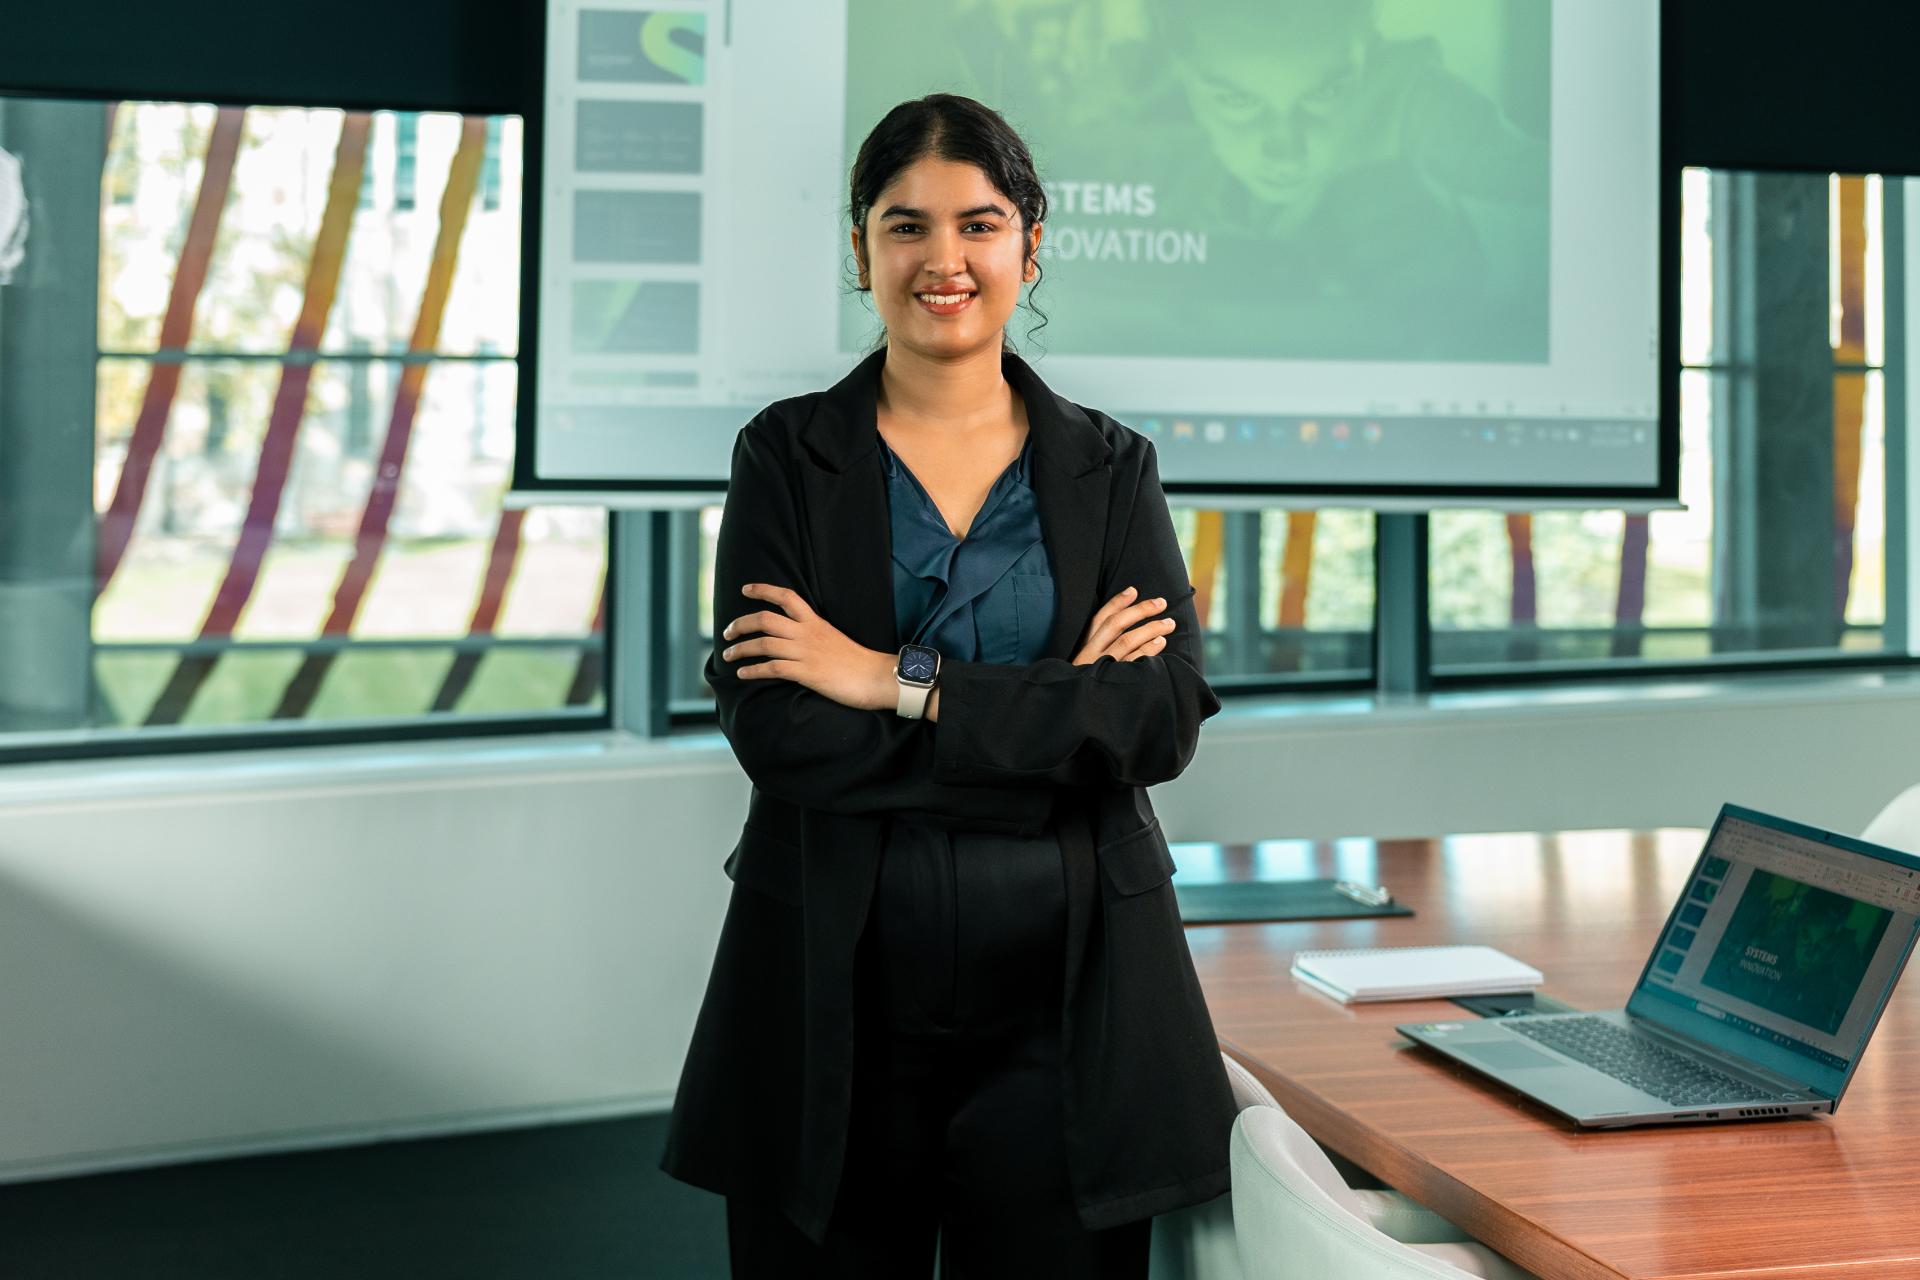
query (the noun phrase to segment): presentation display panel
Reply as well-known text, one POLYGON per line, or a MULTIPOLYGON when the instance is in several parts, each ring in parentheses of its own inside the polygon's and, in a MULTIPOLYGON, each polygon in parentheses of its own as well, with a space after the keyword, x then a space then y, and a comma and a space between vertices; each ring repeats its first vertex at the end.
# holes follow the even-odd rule
POLYGON ((832 385, 884 336, 870 302, 854 290, 845 210, 847 169, 864 134, 896 102, 938 90, 974 95, 1002 112, 1029 142, 1049 194, 1040 283, 1008 327, 1016 348, 1065 396, 1102 409, 1155 440, 1170 488, 1332 496, 1672 497, 1661 432, 1662 183, 1658 0, 745 0, 644 4, 558 0, 550 4, 540 194, 536 391, 520 486, 710 490, 725 481, 734 432, 768 401, 832 385))

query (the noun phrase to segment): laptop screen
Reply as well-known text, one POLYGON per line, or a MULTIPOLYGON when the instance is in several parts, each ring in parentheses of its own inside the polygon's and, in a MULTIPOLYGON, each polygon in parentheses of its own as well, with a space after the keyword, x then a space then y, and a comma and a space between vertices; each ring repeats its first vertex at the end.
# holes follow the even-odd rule
POLYGON ((1869 1037, 1920 930, 1920 859, 1729 805, 1717 822, 1643 973, 1628 1010, 1838 1097, 1869 1037))

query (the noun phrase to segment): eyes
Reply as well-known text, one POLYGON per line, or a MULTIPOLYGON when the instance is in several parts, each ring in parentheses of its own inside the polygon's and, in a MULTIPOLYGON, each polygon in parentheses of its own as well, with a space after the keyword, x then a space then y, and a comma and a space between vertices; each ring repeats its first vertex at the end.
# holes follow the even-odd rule
POLYGON ((1300 108, 1311 114, 1323 114, 1344 98, 1357 80, 1357 75, 1351 71, 1346 71, 1300 99, 1300 108))
MULTIPOLYGON (((923 230, 921 224, 906 222, 898 222, 887 228, 891 234, 899 236, 920 234, 923 230)), ((993 234, 1000 229, 995 223, 975 221, 964 225, 962 229, 963 233, 993 234)))
MULTIPOLYGON (((1261 97, 1218 81, 1204 83, 1204 92, 1219 116, 1236 123, 1248 123, 1260 115, 1267 105, 1261 97)), ((1297 99, 1294 108, 1308 116, 1318 118, 1331 113, 1353 88, 1359 78, 1355 71, 1347 69, 1297 99)))
POLYGON ((1242 123, 1250 120, 1257 115, 1261 107, 1261 100, 1252 94, 1222 85, 1214 84, 1206 86, 1206 92, 1218 112, 1223 116, 1242 123))

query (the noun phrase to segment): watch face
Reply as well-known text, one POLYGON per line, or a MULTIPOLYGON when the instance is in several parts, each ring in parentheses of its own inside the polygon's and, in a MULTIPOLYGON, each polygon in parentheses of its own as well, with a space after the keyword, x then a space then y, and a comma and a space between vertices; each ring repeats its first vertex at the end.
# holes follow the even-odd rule
POLYGON ((901 678, 917 683, 929 683, 934 680, 939 658, 938 652, 925 646, 909 645, 900 650, 898 667, 901 678))

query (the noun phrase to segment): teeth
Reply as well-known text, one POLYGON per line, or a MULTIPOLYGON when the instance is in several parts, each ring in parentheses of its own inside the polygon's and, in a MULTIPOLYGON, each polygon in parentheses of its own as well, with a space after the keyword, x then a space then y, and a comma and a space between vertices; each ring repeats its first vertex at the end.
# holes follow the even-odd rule
POLYGON ((916 295, 920 300, 937 305, 949 305, 966 299, 973 295, 968 293, 941 295, 924 293, 916 295))

